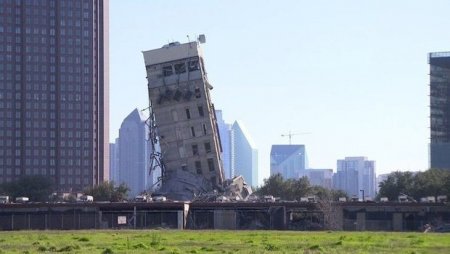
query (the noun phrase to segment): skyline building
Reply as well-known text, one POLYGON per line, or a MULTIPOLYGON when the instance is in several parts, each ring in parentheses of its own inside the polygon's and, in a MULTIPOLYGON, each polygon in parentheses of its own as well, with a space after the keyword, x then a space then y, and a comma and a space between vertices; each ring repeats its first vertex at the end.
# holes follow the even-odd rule
POLYGON ((291 179, 289 178, 297 179, 300 177, 307 175, 307 171, 308 163, 306 152, 305 145, 293 145, 272 145, 271 149, 270 158, 270 175, 280 174, 286 179, 291 179))
POLYGON ((109 149, 110 155, 110 170, 109 174, 110 178, 109 180, 118 183, 118 177, 119 157, 119 138, 116 138, 114 143, 110 143, 110 151, 109 149))
POLYGON ((153 183, 152 175, 157 173, 156 171, 152 171, 149 175, 150 144, 147 139, 148 135, 148 125, 146 124, 147 118, 138 109, 134 109, 123 121, 119 130, 118 155, 118 175, 117 184, 125 183, 130 188, 129 197, 134 197, 152 187, 153 183))
POLYGON ((333 169, 307 169, 307 176, 311 185, 315 185, 323 187, 328 189, 332 189, 333 187, 333 180, 332 182, 333 174, 333 169))
POLYGON ((243 124, 239 121, 235 121, 231 127, 231 154, 230 158, 231 160, 231 169, 232 177, 242 175, 246 183, 255 188, 258 184, 258 152, 255 145, 250 136, 249 133, 243 124))
POLYGON ((223 118, 223 114, 222 110, 215 110, 216 114, 217 121, 219 133, 222 149, 221 155, 223 164, 224 172, 225 179, 231 179, 234 175, 231 169, 231 127, 232 125, 225 122, 223 118))
POLYGON ((0 183, 16 180, 22 176, 39 175, 45 176, 54 180, 57 191, 81 191, 109 179, 109 120, 108 11, 108 0, 76 1, 60 1, 50 0, 28 1, 22 0, 8 1, 0 1, 0 183))
POLYGON ((450 169, 450 92, 449 88, 450 78, 450 52, 436 52, 432 53, 429 53, 428 61, 430 66, 430 141, 429 152, 429 164, 430 168, 445 169, 450 169))
POLYGON ((375 161, 369 160, 365 157, 345 157, 345 160, 337 160, 337 171, 333 178, 333 185, 335 189, 342 190, 346 192, 350 197, 354 196, 363 198, 368 197, 373 198, 376 196, 376 184, 375 161), (364 197, 362 195, 362 191, 364 191, 364 197))

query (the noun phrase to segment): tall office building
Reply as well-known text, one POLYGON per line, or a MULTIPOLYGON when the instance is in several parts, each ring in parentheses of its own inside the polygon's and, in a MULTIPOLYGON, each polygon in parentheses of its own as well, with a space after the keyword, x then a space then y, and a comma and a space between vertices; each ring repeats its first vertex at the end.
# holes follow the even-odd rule
POLYGON ((431 141, 429 149, 429 156, 430 168, 449 169, 450 171, 450 85, 450 52, 437 52, 429 54, 430 74, 430 137, 431 141))
POLYGON ((55 180, 57 189, 61 191, 80 191, 109 179, 108 101, 108 0, 85 0, 81 1, 57 0, 1 0, 0 5, 0 182, 9 182, 26 175, 43 175, 55 180))
POLYGON ((231 145, 232 147, 231 140, 231 124, 226 123, 224 119, 223 120, 223 115, 222 110, 216 110, 216 115, 219 133, 222 149, 222 153, 221 153, 223 164, 224 173, 225 179, 231 179, 234 175, 231 169, 231 145))
POLYGON ((296 179, 307 175, 306 167, 308 167, 308 163, 305 146, 303 145, 272 145, 270 156, 270 175, 280 174, 286 179, 292 178, 296 179))
POLYGON ((231 167, 232 177, 242 175, 247 184, 254 187, 258 186, 258 153, 256 147, 251 138, 248 132, 242 123, 238 121, 235 121, 231 128, 231 157, 230 155, 231 163, 230 161, 231 167))
POLYGON ((118 178, 119 156, 119 140, 117 137, 115 140, 115 143, 110 143, 109 149, 110 159, 109 161, 110 165, 109 180, 114 182, 117 183, 119 182, 118 178))
POLYGON ((328 189, 332 189, 333 187, 332 182, 333 174, 333 170, 331 169, 307 169, 307 176, 311 185, 315 185, 323 187, 328 189))
POLYGON ((364 197, 374 198, 377 190, 376 187, 375 162, 367 159, 366 157, 347 157, 343 160, 337 160, 337 173, 333 177, 333 184, 335 189, 343 190, 350 196, 355 196, 363 198, 362 194, 364 191, 364 197))
POLYGON ((147 140, 148 136, 148 126, 146 123, 147 118, 138 109, 134 109, 123 121, 119 131, 119 143, 118 141, 119 151, 118 153, 119 157, 118 176, 117 183, 125 183, 130 189, 129 197, 133 197, 144 191, 149 190, 153 184, 153 175, 159 173, 156 171, 151 171, 149 175, 150 146, 150 142, 147 140))

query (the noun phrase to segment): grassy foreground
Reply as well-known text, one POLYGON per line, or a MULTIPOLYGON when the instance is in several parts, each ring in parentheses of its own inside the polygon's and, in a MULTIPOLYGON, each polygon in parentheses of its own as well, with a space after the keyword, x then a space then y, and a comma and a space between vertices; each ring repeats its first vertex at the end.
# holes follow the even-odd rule
POLYGON ((0 253, 49 253, 53 252, 68 253, 173 253, 288 253, 415 253, 450 253, 450 234, 397 233, 385 232, 304 232, 280 231, 196 231, 154 230, 150 231, 112 230, 94 230, 90 231, 34 231, 0 232, 0 253))

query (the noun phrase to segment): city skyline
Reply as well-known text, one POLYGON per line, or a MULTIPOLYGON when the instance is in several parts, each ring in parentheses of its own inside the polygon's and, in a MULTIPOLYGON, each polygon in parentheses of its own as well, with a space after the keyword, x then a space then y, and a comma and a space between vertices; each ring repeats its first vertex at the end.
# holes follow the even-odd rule
MULTIPOLYGON (((424 170, 428 168, 429 125, 428 72, 427 53, 448 50, 449 35, 439 30, 450 23, 446 11, 450 6, 447 1, 436 1, 431 5, 420 1, 366 3, 351 1, 344 5, 322 1, 287 1, 283 4, 252 1, 236 4, 215 1, 199 4, 191 4, 173 1, 161 2, 134 1, 126 2, 112 0, 111 5, 111 87, 112 115, 111 128, 116 131, 120 121, 126 114, 122 108, 147 108, 145 71, 139 51, 159 47, 169 41, 183 42, 195 40, 197 34, 206 34, 206 42, 203 46, 210 81, 213 86, 212 100, 216 107, 222 109, 229 119, 241 119, 246 122, 259 150, 260 181, 269 176, 270 158, 270 144, 289 144, 281 135, 289 132, 312 132, 308 135, 293 137, 292 144, 305 144, 308 148, 310 168, 336 168, 335 161, 339 158, 362 155, 376 159, 379 174, 397 170, 424 170), (234 13, 232 20, 226 13, 234 13), (166 23, 163 27, 159 25, 162 20, 166 23), (148 15, 147 10, 152 10, 153 15, 148 15)), ((112 130, 111 137, 118 136, 112 130)))

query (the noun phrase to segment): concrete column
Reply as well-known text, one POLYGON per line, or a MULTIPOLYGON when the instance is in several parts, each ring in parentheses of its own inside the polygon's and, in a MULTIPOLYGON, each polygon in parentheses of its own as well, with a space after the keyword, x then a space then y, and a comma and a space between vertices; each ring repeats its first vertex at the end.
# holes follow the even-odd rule
POLYGON ((134 219, 133 223, 134 229, 136 229, 137 217, 136 205, 135 207, 134 205, 133 214, 134 219))
POLYGON ((177 228, 181 230, 184 229, 184 212, 182 211, 177 211, 177 228))
POLYGON ((367 230, 366 229, 366 213, 364 212, 359 212, 357 213, 356 224, 356 230, 361 231, 367 230))
POLYGON ((332 226, 334 226, 334 230, 343 230, 344 220, 343 209, 341 205, 334 205, 333 218, 334 222, 332 226))
MULTIPOLYGON (((99 228, 102 228, 102 211, 98 211, 98 222, 99 228)), ((97 221, 96 219, 95 221, 97 221)))
POLYGON ((403 214, 401 213, 394 213, 393 216, 392 222, 393 230, 396 231, 403 231, 403 214))

